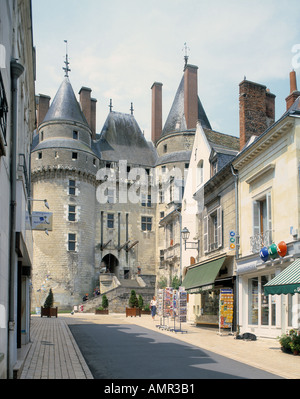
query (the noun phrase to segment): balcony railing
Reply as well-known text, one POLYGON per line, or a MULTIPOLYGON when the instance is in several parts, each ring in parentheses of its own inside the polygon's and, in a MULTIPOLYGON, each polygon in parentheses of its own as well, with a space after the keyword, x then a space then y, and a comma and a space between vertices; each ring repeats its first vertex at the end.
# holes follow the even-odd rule
POLYGON ((272 243, 272 230, 266 230, 266 231, 260 234, 257 234, 251 237, 250 236, 250 241, 251 249, 252 253, 256 253, 260 252, 261 248, 270 246, 272 243))

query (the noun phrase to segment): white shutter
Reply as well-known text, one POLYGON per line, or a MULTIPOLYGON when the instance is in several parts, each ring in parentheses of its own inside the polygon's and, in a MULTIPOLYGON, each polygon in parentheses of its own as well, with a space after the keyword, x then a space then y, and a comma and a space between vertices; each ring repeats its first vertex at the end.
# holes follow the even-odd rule
POLYGON ((266 195, 267 209, 267 227, 268 231, 269 245, 273 244, 272 243, 272 216, 271 199, 271 193, 269 193, 266 195))
POLYGON ((208 216, 204 216, 203 221, 204 232, 203 237, 203 245, 204 253, 207 253, 208 251, 208 216))
POLYGON ((222 247, 223 243, 222 242, 223 235, 222 226, 222 207, 218 207, 220 208, 217 208, 217 240, 218 240, 217 244, 218 248, 222 247))
POLYGON ((260 205, 259 201, 254 201, 253 204, 253 236, 260 234, 260 205))

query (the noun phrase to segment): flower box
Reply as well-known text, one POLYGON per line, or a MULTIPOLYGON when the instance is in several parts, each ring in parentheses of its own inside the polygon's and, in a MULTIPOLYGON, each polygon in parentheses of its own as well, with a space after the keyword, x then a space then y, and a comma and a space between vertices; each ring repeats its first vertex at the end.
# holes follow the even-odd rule
POLYGON ((47 308, 41 307, 41 317, 45 316, 46 317, 50 318, 51 317, 55 317, 57 318, 58 309, 57 307, 53 308, 47 308))
POLYGON ((107 315, 109 314, 109 310, 107 309, 95 309, 95 314, 98 315, 107 315))
POLYGON ((126 317, 131 316, 129 317, 134 317, 138 316, 141 317, 141 309, 137 308, 126 308, 126 317))

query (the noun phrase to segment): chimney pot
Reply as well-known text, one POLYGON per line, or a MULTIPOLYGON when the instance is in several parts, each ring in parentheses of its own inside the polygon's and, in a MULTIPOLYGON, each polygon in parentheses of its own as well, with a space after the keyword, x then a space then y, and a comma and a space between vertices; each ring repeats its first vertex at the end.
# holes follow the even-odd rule
POLYGON ((151 137, 154 144, 158 141, 161 135, 162 129, 162 88, 163 84, 159 82, 154 82, 151 88, 152 92, 152 116, 151 137))

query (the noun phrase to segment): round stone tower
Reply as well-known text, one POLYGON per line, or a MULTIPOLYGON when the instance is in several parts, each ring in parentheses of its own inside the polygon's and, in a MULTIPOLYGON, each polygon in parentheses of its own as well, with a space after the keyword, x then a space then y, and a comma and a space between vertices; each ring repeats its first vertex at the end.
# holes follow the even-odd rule
POLYGON ((91 293, 97 284, 95 268, 94 249, 95 226, 96 174, 99 167, 99 160, 91 148, 92 132, 76 98, 67 76, 62 83, 44 119, 38 127, 38 134, 35 138, 31 158, 32 200, 33 217, 36 211, 47 211, 41 201, 46 199, 52 214, 52 220, 47 231, 34 231, 34 260, 32 282, 32 299, 33 307, 39 307, 43 304, 50 288, 52 288, 55 303, 60 309, 70 309, 75 304, 80 303, 85 293, 91 293))

